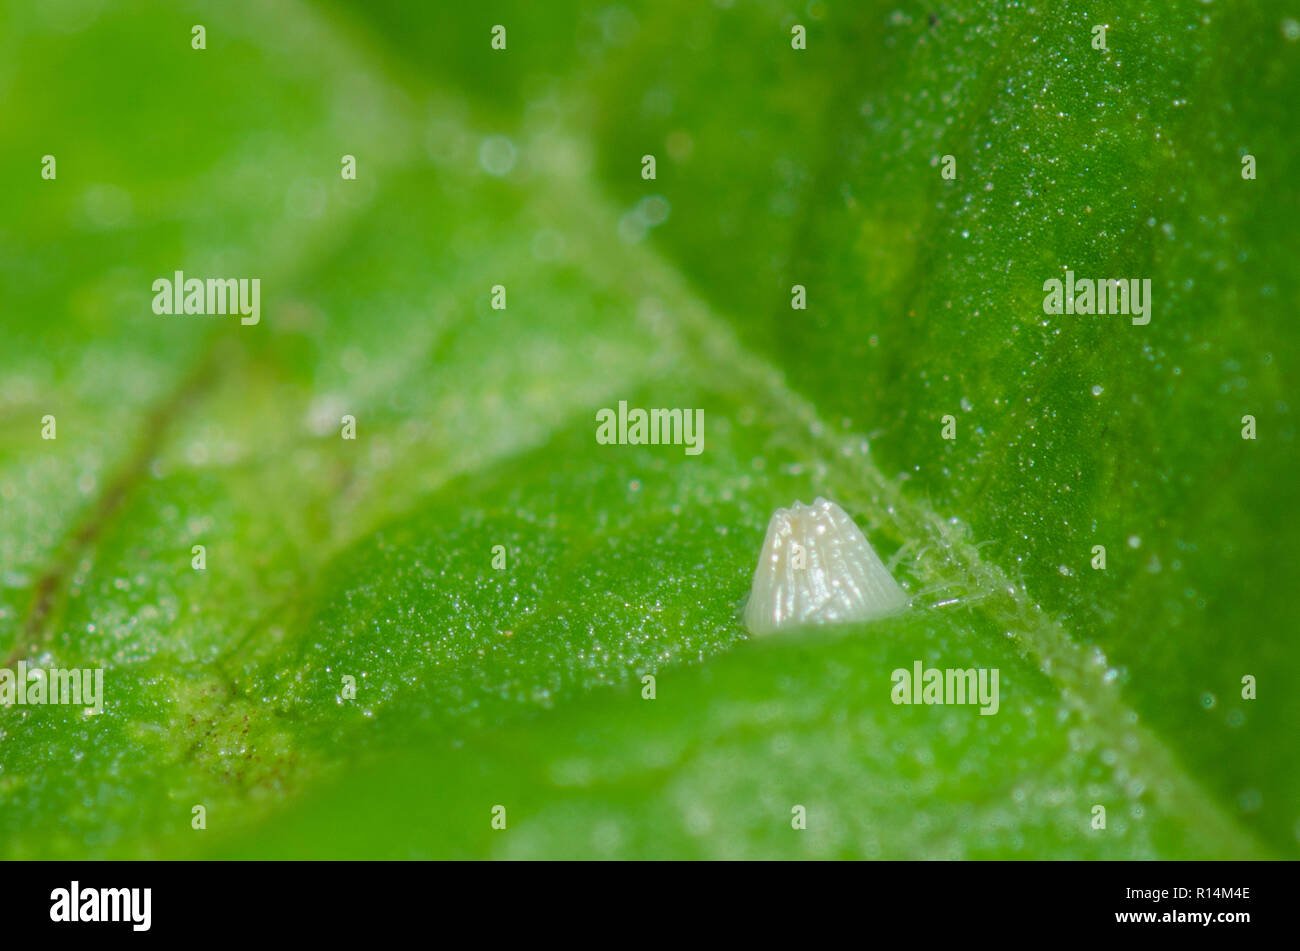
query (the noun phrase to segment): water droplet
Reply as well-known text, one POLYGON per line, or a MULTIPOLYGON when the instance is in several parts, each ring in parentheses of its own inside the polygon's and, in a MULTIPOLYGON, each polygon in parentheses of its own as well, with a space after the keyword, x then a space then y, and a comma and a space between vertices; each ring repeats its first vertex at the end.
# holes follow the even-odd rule
POLYGON ((513 143, 509 138, 502 136, 492 136, 485 139, 479 149, 479 161, 481 166, 488 174, 498 177, 504 176, 512 170, 516 161, 517 151, 513 143))
POLYGON ((655 195, 646 197, 640 204, 640 211, 647 224, 653 227, 661 224, 667 220, 672 210, 669 201, 661 196, 655 195))

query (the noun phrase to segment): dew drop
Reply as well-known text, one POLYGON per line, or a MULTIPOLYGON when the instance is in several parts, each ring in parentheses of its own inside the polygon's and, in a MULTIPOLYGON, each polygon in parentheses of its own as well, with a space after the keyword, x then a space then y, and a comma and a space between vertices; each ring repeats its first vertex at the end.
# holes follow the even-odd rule
POLYGON ((503 136, 492 136, 485 139, 479 148, 479 162, 484 171, 496 177, 506 176, 514 167, 517 154, 515 146, 511 140, 503 136))

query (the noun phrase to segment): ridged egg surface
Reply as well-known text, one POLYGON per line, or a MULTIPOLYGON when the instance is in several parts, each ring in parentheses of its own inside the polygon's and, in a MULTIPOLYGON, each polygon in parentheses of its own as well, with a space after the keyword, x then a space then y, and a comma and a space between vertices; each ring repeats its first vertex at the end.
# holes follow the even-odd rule
POLYGON ((864 621, 903 610, 908 600, 857 525, 840 506, 819 496, 810 506, 799 502, 777 511, 770 520, 744 616, 747 629, 756 637, 796 626, 864 621))

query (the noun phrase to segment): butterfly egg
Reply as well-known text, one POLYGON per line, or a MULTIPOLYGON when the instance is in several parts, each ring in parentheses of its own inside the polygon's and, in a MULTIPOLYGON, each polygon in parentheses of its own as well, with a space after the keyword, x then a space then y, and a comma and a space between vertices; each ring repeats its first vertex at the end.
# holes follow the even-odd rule
POLYGON ((770 520, 743 618, 748 629, 755 637, 798 626, 866 621, 902 610, 909 601, 853 520, 835 503, 819 497, 810 506, 797 501, 789 508, 778 509, 770 520))

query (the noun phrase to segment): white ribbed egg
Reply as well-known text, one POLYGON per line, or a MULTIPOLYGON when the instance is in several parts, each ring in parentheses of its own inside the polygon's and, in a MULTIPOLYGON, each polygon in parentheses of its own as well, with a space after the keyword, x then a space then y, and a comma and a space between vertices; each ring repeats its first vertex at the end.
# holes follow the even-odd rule
POLYGON ((763 635, 798 626, 864 621, 902 610, 909 601, 853 520, 836 504, 819 496, 811 506, 796 501, 789 509, 779 509, 770 520, 743 618, 752 635, 763 635))

